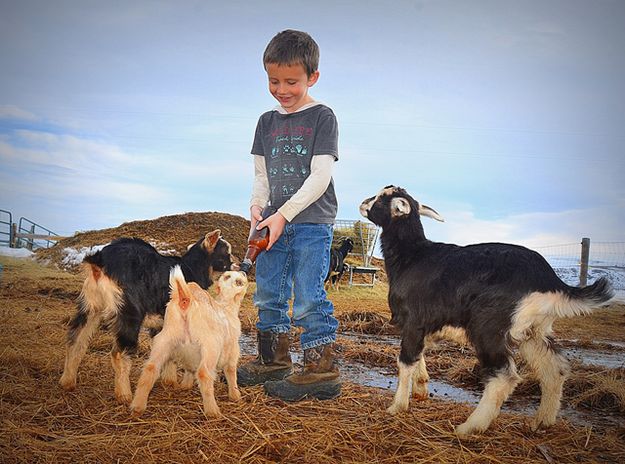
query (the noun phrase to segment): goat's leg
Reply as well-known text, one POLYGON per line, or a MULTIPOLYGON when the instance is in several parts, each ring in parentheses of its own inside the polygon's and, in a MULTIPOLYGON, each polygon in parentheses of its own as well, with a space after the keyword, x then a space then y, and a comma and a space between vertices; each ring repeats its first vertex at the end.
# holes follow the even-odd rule
POLYGON ((531 429, 535 431, 542 427, 548 427, 555 423, 560 406, 563 384, 570 371, 568 362, 555 348, 552 344, 542 338, 531 338, 522 342, 519 347, 520 354, 534 372, 539 380, 541 389, 541 403, 531 423, 531 429))
POLYGON ((167 332, 163 331, 153 339, 153 346, 149 358, 143 368, 137 384, 134 397, 130 406, 133 415, 138 416, 146 409, 148 397, 161 371, 163 364, 167 363, 173 347, 173 338, 167 332))
POLYGON ((162 371, 161 376, 161 381, 163 385, 170 387, 174 387, 174 388, 178 386, 177 371, 177 366, 172 360, 168 360, 165 364, 162 371))
POLYGON ((203 401, 204 414, 209 417, 217 417, 221 415, 220 410, 215 400, 214 391, 214 383, 217 377, 216 367, 217 365, 217 357, 215 354, 215 350, 203 349, 202 352, 202 360, 197 372, 197 379, 200 389, 203 401))
POLYGON ((111 353, 111 362, 115 375, 115 387, 114 389, 116 398, 119 403, 126 404, 131 403, 132 395, 129 377, 132 366, 132 361, 128 352, 119 348, 119 346, 115 345, 111 353))
POLYGON ((67 337, 67 349, 63 372, 59 382, 62 388, 68 391, 75 389, 77 381, 77 374, 78 368, 87 350, 91 337, 99 325, 101 319, 101 315, 98 311, 90 309, 85 305, 82 302, 77 312, 70 322, 67 337))
POLYGON ((233 401, 239 401, 241 397, 241 394, 237 384, 237 368, 238 360, 240 355, 239 350, 238 341, 235 340, 232 348, 232 352, 224 367, 224 374, 227 382, 229 399, 233 401))
POLYGON ((497 416, 503 403, 513 391, 520 380, 513 359, 509 358, 507 365, 499 370, 487 381, 483 395, 477 407, 465 422, 456 428, 456 434, 461 437, 485 431, 497 416))
MULTIPOLYGON (((396 391, 393 402, 387 410, 388 413, 395 414, 408 409, 409 401, 411 394, 413 378, 422 379, 422 372, 419 372, 419 365, 421 361, 424 344, 424 331, 421 329, 413 329, 408 322, 408 328, 402 331, 401 351, 398 360, 398 367, 399 373, 397 390, 396 391)), ((423 387, 427 393, 427 382, 425 386, 420 387, 420 393, 423 393, 423 387)))
POLYGON ((422 353, 417 363, 417 365, 412 378, 412 398, 422 401, 428 399, 428 385, 429 377, 423 353, 422 353))
POLYGON ((184 390, 188 390, 192 388, 194 383, 194 376, 193 372, 186 370, 184 370, 182 380, 180 384, 180 388, 184 390))
POLYGON ((142 319, 135 316, 138 313, 130 306, 123 307, 117 316, 116 327, 116 341, 111 354, 111 360, 115 375, 115 394, 119 403, 128 404, 132 401, 132 394, 129 375, 132 365, 132 361, 130 355, 135 353, 137 348, 139 332, 142 321, 142 319))

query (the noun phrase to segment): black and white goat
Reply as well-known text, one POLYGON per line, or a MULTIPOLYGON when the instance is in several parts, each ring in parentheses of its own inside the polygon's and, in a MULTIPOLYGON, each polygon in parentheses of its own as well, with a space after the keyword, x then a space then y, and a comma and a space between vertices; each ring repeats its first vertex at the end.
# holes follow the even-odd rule
POLYGON ((399 378, 396 394, 388 412, 394 414, 407 409, 411 390, 420 399, 426 399, 428 375, 423 355, 424 337, 448 326, 463 328, 474 347, 483 373, 485 388, 479 404, 466 421, 455 429, 460 437, 486 430, 499 413, 501 405, 513 391, 520 379, 512 355, 515 346, 539 380, 542 394, 541 402, 531 426, 533 430, 554 424, 560 405, 563 383, 569 371, 568 362, 557 350, 551 337, 553 323, 556 318, 588 313, 595 307, 608 301, 612 296, 609 283, 603 278, 584 288, 571 287, 561 281, 542 256, 524 247, 499 243, 487 243, 465 246, 432 242, 425 238, 420 215, 443 221, 436 211, 416 201, 403 189, 388 185, 376 196, 364 200, 360 207, 361 214, 382 228, 381 243, 389 285, 389 304, 392 314, 392 320, 401 330, 401 349, 398 360, 399 378))
POLYGON ((345 259, 349 253, 354 249, 354 241, 349 237, 344 237, 339 247, 340 248, 332 248, 330 254, 330 262, 328 272, 324 282, 329 282, 333 288, 338 289, 338 284, 344 273, 347 266, 345 262, 345 259))
MULTIPOLYGON (((207 289, 212 283, 211 275, 213 271, 223 272, 231 269, 233 265, 230 244, 222 238, 219 229, 207 234, 190 247, 182 257, 161 255, 150 245, 142 240, 134 238, 123 238, 113 241, 95 254, 85 257, 82 265, 85 278, 79 300, 77 312, 70 322, 67 338, 67 351, 64 368, 60 383, 65 390, 73 390, 76 385, 78 367, 87 350, 91 336, 101 323, 106 323, 112 330, 115 340, 111 355, 112 364, 115 374, 115 394, 119 402, 129 403, 132 398, 129 376, 131 365, 130 354, 136 351, 140 329, 145 317, 157 315, 161 321, 170 295, 169 278, 172 266, 180 265, 186 281, 195 282, 203 289, 207 289)), ((176 383, 175 366, 171 365, 164 375, 165 382, 176 383)))

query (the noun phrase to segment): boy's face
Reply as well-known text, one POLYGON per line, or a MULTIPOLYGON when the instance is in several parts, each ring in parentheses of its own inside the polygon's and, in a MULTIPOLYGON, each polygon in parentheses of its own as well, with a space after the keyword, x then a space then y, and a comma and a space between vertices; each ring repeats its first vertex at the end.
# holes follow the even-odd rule
POLYGON ((312 98, 308 94, 308 88, 313 86, 317 82, 319 75, 319 71, 314 72, 309 78, 305 69, 301 64, 289 65, 267 64, 265 67, 268 75, 269 85, 269 90, 271 94, 287 112, 291 113, 296 111, 306 104, 311 102, 312 98))

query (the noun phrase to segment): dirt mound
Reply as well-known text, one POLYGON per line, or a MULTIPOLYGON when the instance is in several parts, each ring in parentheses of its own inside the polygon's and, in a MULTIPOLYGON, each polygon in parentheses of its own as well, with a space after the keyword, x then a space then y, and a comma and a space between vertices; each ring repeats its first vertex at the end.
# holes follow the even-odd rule
MULTIPOLYGON (((91 247, 104 245, 115 239, 123 237, 136 237, 147 241, 161 253, 167 255, 182 255, 190 244, 194 243, 205 234, 215 229, 220 229, 224 238, 232 245, 232 253, 241 261, 246 251, 250 221, 240 216, 217 212, 195 212, 161 217, 153 220, 141 220, 124 223, 118 227, 77 233, 73 236, 59 241, 53 247, 36 251, 37 260, 51 263, 59 268, 72 272, 78 272, 82 257, 91 247), (68 259, 68 248, 78 253, 77 259, 68 259)), ((381 270, 377 273, 377 280, 386 282, 383 259, 373 258, 371 264, 381 270)), ((361 283, 370 281, 370 277, 356 274, 354 282, 361 283)), ((351 259, 356 265, 360 265, 357 259, 351 259)), ((345 282, 348 276, 344 276, 345 282)))
POLYGON ((154 246, 160 253, 182 255, 189 245, 194 243, 205 234, 215 229, 220 229, 224 238, 232 245, 233 254, 241 260, 245 252, 250 223, 247 219, 239 216, 218 212, 199 212, 165 216, 151 220, 143 220, 124 223, 118 227, 78 233, 71 237, 61 240, 54 246, 48 249, 43 249, 36 252, 37 259, 49 261, 61 268, 71 271, 75 271, 79 268, 76 262, 69 262, 65 259, 67 255, 66 248, 78 250, 99 245, 104 245, 115 239, 123 237, 135 237, 143 239, 154 246))

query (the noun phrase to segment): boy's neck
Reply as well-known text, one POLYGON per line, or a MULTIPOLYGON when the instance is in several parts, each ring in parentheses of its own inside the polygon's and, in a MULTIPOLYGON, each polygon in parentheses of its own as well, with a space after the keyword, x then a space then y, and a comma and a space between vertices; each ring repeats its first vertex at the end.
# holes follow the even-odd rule
POLYGON ((299 108, 293 112, 288 112, 285 108, 280 105, 278 105, 273 109, 276 111, 281 114, 291 114, 299 112, 320 104, 321 104, 321 102, 313 100, 303 105, 299 108))

